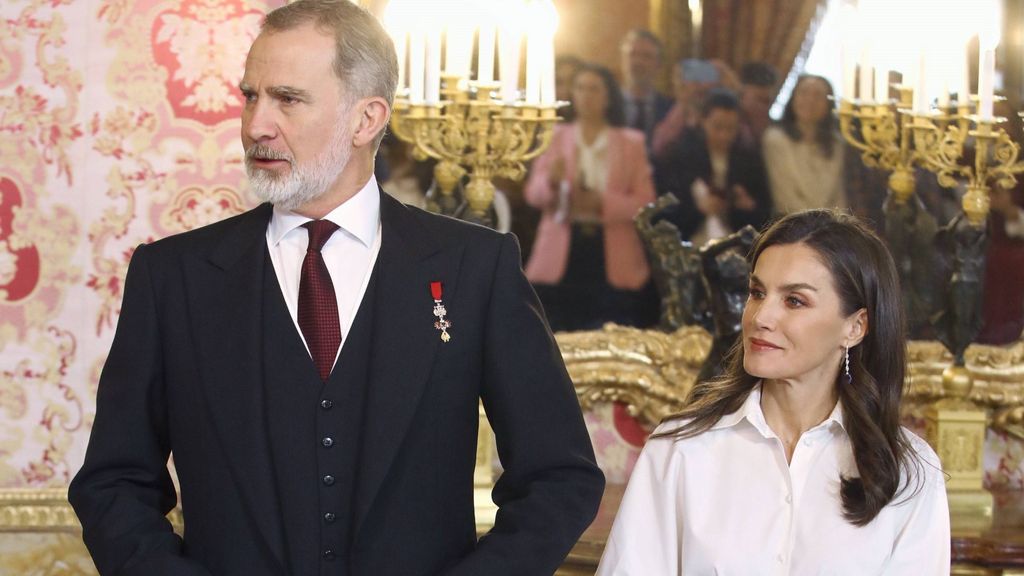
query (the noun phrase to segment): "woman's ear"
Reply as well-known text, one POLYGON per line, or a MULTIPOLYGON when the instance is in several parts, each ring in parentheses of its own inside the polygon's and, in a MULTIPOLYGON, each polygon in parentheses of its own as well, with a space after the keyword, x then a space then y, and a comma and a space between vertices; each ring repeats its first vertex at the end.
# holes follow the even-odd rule
POLYGON ((849 347, 853 347, 861 343, 864 338, 867 334, 869 329, 867 312, 865 308, 861 308, 847 318, 847 328, 846 341, 845 345, 849 347))

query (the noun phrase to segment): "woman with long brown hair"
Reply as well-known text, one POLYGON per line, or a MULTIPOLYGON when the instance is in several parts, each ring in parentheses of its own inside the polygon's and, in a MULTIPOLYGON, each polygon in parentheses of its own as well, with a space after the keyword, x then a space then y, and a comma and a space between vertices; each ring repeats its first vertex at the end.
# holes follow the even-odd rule
POLYGON ((833 89, 828 80, 821 76, 805 75, 799 78, 778 124, 767 129, 763 135, 762 150, 769 180, 774 208, 780 214, 796 212, 804 209, 846 207, 848 203, 844 182, 844 145, 833 109, 833 89))
POLYGON ((750 289, 742 325, 742 339, 732 350, 722 377, 698 385, 683 411, 662 423, 648 442, 631 476, 599 569, 598 575, 747 574, 948 574, 950 569, 949 517, 943 477, 935 452, 922 440, 898 424, 905 369, 904 323, 898 279, 892 258, 879 238, 855 217, 829 210, 813 210, 786 216, 766 229, 752 248, 750 289))

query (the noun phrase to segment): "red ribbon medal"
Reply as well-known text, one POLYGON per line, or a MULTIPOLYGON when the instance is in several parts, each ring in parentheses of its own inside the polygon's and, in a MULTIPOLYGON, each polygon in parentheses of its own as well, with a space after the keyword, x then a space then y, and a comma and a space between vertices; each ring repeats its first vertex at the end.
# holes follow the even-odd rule
POLYGON ((442 296, 443 292, 442 283, 438 281, 431 281, 430 286, 431 294, 434 301, 433 315, 438 318, 434 325, 435 328, 441 331, 441 340, 446 343, 450 341, 451 337, 447 330, 452 324, 446 317, 447 312, 445 307, 442 302, 442 296))

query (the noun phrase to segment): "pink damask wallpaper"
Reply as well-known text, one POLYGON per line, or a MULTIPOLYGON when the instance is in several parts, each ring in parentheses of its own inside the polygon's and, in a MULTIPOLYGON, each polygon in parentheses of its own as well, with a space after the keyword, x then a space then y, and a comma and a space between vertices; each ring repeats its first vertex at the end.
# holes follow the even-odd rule
POLYGON ((236 87, 242 75, 245 55, 266 9, 281 3, 210 0, 5 0, 0 5, 0 487, 64 485, 70 480, 83 458, 94 409, 95 386, 118 316, 123 278, 133 248, 141 243, 221 219, 255 204, 246 192, 238 133, 241 102, 236 87))

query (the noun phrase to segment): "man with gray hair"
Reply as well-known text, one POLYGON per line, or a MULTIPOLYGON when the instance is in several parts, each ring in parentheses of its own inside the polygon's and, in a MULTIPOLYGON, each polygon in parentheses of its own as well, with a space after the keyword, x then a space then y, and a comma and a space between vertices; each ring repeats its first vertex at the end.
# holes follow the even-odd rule
POLYGON ((663 63, 663 45, 659 38, 649 30, 638 28, 629 31, 620 44, 622 63, 622 90, 624 98, 627 125, 644 133, 649 152, 654 129, 668 113, 673 103, 672 99, 657 91, 655 84, 663 63))
POLYGON ((552 574, 594 515, 604 486, 570 381, 537 299, 523 276, 516 238, 407 207, 381 192, 373 176, 374 155, 389 118, 398 72, 392 41, 370 14, 346 0, 299 0, 270 13, 248 55, 240 88, 245 100, 241 136, 251 188, 265 203, 253 210, 215 224, 136 248, 129 267, 118 329, 99 382, 96 416, 85 461, 68 495, 82 523, 84 539, 101 574, 217 576, 332 575, 370 576, 552 574), (492 424, 504 471, 491 494, 499 509, 494 528, 478 541, 475 533, 473 483, 480 399, 492 424), (165 516, 178 500, 166 462, 173 453, 186 534, 177 536, 165 516))

